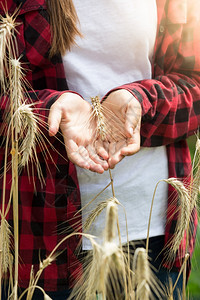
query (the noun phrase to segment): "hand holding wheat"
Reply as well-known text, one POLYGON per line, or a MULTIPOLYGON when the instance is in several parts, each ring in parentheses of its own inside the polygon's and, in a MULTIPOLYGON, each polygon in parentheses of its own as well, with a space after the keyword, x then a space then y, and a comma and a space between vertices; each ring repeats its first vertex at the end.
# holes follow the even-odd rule
MULTIPOLYGON (((110 93, 102 105, 105 113, 105 123, 109 129, 108 142, 107 144, 109 156, 108 164, 111 169, 120 161, 126 156, 132 155, 139 151, 140 147, 140 134, 141 112, 141 106, 137 99, 127 90, 122 89, 110 93)), ((105 142, 104 145, 105 148, 105 142)))
POLYGON ((98 173, 102 173, 108 168, 108 164, 106 161, 105 153, 99 153, 100 156, 98 156, 95 150, 94 145, 96 133, 96 124, 95 120, 90 118, 92 110, 91 105, 82 99, 79 95, 69 92, 68 92, 61 95, 57 101, 52 105, 50 110, 48 124, 49 122, 49 133, 52 137, 58 132, 59 128, 61 129, 63 136, 68 157, 72 162, 81 167, 98 173), (90 122, 87 121, 91 119, 90 122))

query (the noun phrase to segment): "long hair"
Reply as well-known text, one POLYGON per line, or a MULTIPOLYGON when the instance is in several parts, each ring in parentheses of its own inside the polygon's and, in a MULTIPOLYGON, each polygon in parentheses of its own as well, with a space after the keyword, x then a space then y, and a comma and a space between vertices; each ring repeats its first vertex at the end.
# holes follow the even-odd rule
POLYGON ((49 14, 50 20, 51 31, 52 39, 52 45, 50 51, 50 57, 58 53, 65 54, 66 50, 70 50, 71 46, 75 43, 75 39, 77 35, 82 36, 78 28, 78 18, 72 0, 47 0, 47 9, 49 14))

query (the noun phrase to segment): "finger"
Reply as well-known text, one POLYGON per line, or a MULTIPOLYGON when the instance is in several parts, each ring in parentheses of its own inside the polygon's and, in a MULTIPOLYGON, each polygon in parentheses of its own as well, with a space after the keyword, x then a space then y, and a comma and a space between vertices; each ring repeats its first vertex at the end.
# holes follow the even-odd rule
POLYGON ((85 147, 81 146, 80 146, 76 152, 71 153, 70 160, 76 164, 80 167, 87 169, 94 172, 102 174, 104 172, 104 168, 99 164, 95 163, 90 157, 90 155, 88 151, 85 147), (76 161, 74 160, 75 158, 76 160, 76 161))
POLYGON ((108 146, 109 156, 110 157, 112 157, 116 152, 116 142, 114 141, 112 142, 110 142, 108 146))
POLYGON ((113 156, 109 158, 108 163, 110 169, 114 169, 114 168, 116 165, 117 164, 121 161, 124 157, 119 150, 118 152, 116 152, 113 156))
POLYGON ((115 144, 115 151, 112 155, 111 154, 109 159, 108 162, 109 166, 112 170, 114 168, 116 164, 120 162, 124 157, 125 156, 121 154, 121 150, 124 145, 126 145, 126 140, 121 140, 123 141, 120 141, 116 143, 115 144))
POLYGON ((109 142, 108 141, 104 141, 103 144, 103 146, 106 152, 109 154, 109 142))
POLYGON ((137 102, 137 106, 136 104, 135 106, 133 101, 137 101, 138 100, 133 100, 129 102, 127 106, 125 121, 125 133, 128 138, 129 138, 133 137, 134 129, 138 126, 140 125, 141 115, 141 108, 139 102, 137 102))
POLYGON ((60 108, 56 105, 56 102, 50 109, 48 120, 49 130, 49 135, 52 136, 53 136, 58 132, 62 116, 62 112, 60 108))
POLYGON ((134 123, 135 121, 133 117, 132 110, 129 108, 128 107, 126 115, 125 122, 124 126, 125 132, 126 137, 131 138, 133 135, 133 129, 134 123))
POLYGON ((108 165, 107 161, 101 158, 97 153, 94 148, 89 145, 89 146, 86 147, 86 149, 88 152, 90 159, 96 164, 102 166, 104 170, 107 170, 108 169, 108 165))
MULTIPOLYGON (((87 169, 91 168, 90 167, 89 161, 86 156, 87 154, 87 152, 86 151, 84 155, 84 149, 80 149, 76 143, 72 140, 69 140, 66 146, 66 149, 69 160, 80 167, 87 169)), ((84 148, 83 146, 82 148, 84 148)))
POLYGON ((129 139, 128 140, 128 145, 121 148, 121 152, 120 150, 121 155, 125 156, 129 156, 134 154, 137 153, 140 149, 140 134, 139 132, 134 134, 133 138, 129 139))
POLYGON ((95 143, 95 150, 97 154, 105 160, 107 160, 109 158, 108 149, 108 143, 106 142, 101 141, 97 140, 95 143))

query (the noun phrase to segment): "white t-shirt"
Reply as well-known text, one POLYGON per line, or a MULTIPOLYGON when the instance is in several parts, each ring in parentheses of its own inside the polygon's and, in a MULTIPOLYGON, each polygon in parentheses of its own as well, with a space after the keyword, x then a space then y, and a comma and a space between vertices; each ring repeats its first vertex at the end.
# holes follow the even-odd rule
MULTIPOLYGON (((156 35, 157 15, 156 0, 99 0, 73 0, 80 22, 80 29, 84 38, 77 38, 76 44, 63 58, 67 82, 70 90, 76 91, 89 101, 91 97, 98 95, 102 97, 111 89, 123 84, 139 80, 151 78, 151 63, 156 35)), ((165 146, 151 148, 142 148, 137 154, 123 159, 112 171, 116 196, 125 208, 127 216, 129 240, 133 240, 146 238, 149 214, 154 189, 157 182, 168 177, 168 164, 165 146)), ((97 174, 77 167, 77 171, 81 194, 81 203, 83 207, 98 193, 107 185, 110 180, 108 172, 97 174)), ((156 194, 150 230, 150 236, 164 235, 167 203, 167 185, 161 182, 156 194)), ((97 236, 101 236, 105 223, 105 212, 100 215, 92 226, 91 233, 97 236)), ((108 199, 112 194, 111 189, 107 189, 98 199, 83 212, 83 222, 92 210, 100 201, 108 199)), ((127 242, 125 215, 123 209, 119 206, 119 220, 122 242, 127 242)), ((90 249, 90 243, 84 239, 83 244, 83 249, 90 249)))

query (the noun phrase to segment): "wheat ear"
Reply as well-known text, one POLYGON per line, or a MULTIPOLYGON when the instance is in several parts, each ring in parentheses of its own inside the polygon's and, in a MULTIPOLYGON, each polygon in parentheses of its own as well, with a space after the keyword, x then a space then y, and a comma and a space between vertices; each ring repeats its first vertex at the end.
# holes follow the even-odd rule
POLYGON ((195 150, 195 152, 193 160, 193 165, 192 169, 193 171, 193 175, 191 189, 191 213, 193 209, 196 206, 198 202, 198 197, 200 186, 200 139, 197 137, 196 145, 195 150))
MULTIPOLYGON (((109 247, 110 243, 109 239, 113 240, 112 239, 114 235, 115 237, 115 229, 113 226, 112 216, 112 212, 114 217, 115 214, 115 226, 116 227, 117 224, 118 233, 120 248, 121 253, 123 252, 122 249, 120 230, 118 216, 117 212, 115 213, 114 212, 114 207, 116 207, 116 203, 117 202, 113 203, 111 201, 107 207, 107 211, 110 215, 109 217, 107 214, 106 222, 111 222, 110 224, 106 223, 105 234, 104 232, 105 237, 105 241, 103 245, 103 248, 109 247), (113 208, 111 210, 110 208, 113 204, 113 208)), ((110 133, 106 125, 102 107, 100 103, 100 101, 99 97, 93 97, 95 98, 91 98, 95 115, 97 119, 97 138, 99 138, 103 141, 105 141, 107 137, 107 134, 110 133)), ((111 171, 109 168, 109 173, 112 191, 113 200, 114 199, 116 199, 114 185, 111 171)), ((124 279, 125 292, 126 296, 128 292, 127 289, 126 274, 125 267, 121 268, 123 269, 122 275, 124 279)), ((105 278, 101 281, 103 282, 107 276, 106 272, 106 268, 105 270, 100 269, 100 274, 104 274, 103 275, 99 277, 105 278)), ((106 285, 102 284, 102 290, 100 294, 104 297, 105 297, 105 286, 106 285)), ((129 264, 129 247, 128 249, 128 266, 129 264)), ((115 270, 115 268, 117 264, 117 259, 113 267, 115 270)), ((128 271, 128 281, 130 281, 130 274, 128 271)), ((113 286, 116 285, 116 280, 112 282, 113 286)), ((113 265, 113 261, 109 259, 111 265, 112 263, 113 265)), ((114 279, 117 279, 115 278, 111 276, 113 280, 114 279)), ((118 204, 120 204, 117 199, 118 204)))
POLYGON ((141 300, 146 300, 150 298, 150 288, 149 284, 150 280, 150 269, 148 260, 147 255, 147 253, 144 248, 137 248, 134 255, 134 268, 135 274, 136 294, 136 299, 141 300))
POLYGON ((134 282, 133 281, 133 286, 135 286, 135 294, 136 300, 138 299, 139 300, 154 299, 153 296, 152 291, 161 300, 164 293, 163 285, 161 283, 153 273, 151 269, 151 266, 148 257, 146 249, 139 247, 141 248, 136 248, 133 259, 133 271, 135 275, 133 278, 134 282))
MULTIPOLYGON (((98 244, 94 241, 92 243, 92 250, 86 260, 86 266, 83 275, 75 286, 71 295, 69 299, 74 299, 80 300, 84 299, 86 300, 101 299, 105 300, 106 299, 121 299, 119 294, 120 290, 120 282, 123 287, 125 283, 124 273, 126 268, 124 260, 124 256, 121 250, 113 240, 114 236, 113 233, 106 238, 106 236, 102 246, 98 244), (112 298, 113 291, 115 291, 115 298, 112 298)), ((106 218, 111 218, 111 220, 106 220, 107 225, 112 223, 112 227, 116 226, 116 210, 110 202, 110 207, 109 212, 106 213, 106 218)))
POLYGON ((100 202, 95 209, 92 210, 90 214, 87 218, 84 224, 84 231, 88 231, 90 228, 92 224, 95 220, 100 214, 108 205, 110 202, 114 202, 118 204, 119 204, 119 202, 116 198, 112 197, 107 200, 100 202))
POLYGON ((1 259, 1 269, 3 274, 6 274, 8 270, 12 269, 12 266, 10 266, 10 262, 13 260, 11 259, 12 255, 11 251, 12 245, 11 247, 12 234, 10 228, 10 226, 4 216, 1 216, 0 236, 0 243, 1 251, 0 249, 1 259))
POLYGON ((13 296, 15 300, 17 299, 18 273, 18 266, 19 246, 18 244, 19 240, 18 233, 19 235, 18 228, 18 180, 19 158, 19 141, 21 132, 22 124, 22 120, 19 108, 23 104, 24 100, 23 75, 23 70, 20 63, 19 59, 9 58, 10 67, 9 70, 9 74, 10 96, 10 119, 11 143, 11 147, 12 175, 12 182, 11 186, 13 206, 13 215, 14 237, 14 255, 15 259, 14 274, 15 281, 14 286, 13 296))
POLYGON ((106 127, 104 119, 104 116, 102 112, 102 108, 100 102, 100 100, 98 96, 94 97, 91 97, 91 101, 93 106, 94 113, 97 119, 97 137, 100 137, 102 141, 106 140, 106 127))
POLYGON ((11 139, 12 147, 11 151, 12 159, 12 180, 13 202, 13 215, 14 237, 14 255, 15 259, 14 274, 14 289, 13 293, 14 297, 14 300, 17 300, 18 272, 18 265, 19 247, 18 242, 19 244, 18 219, 19 214, 18 211, 18 162, 19 158, 18 157, 18 143, 19 137, 20 127, 17 116, 14 117, 14 113, 17 109, 23 98, 22 97, 21 74, 21 69, 19 61, 15 59, 11 59, 11 63, 10 76, 9 80, 11 84, 10 99, 11 124, 11 139))
POLYGON ((178 250, 185 233, 188 227, 190 219, 191 211, 191 206, 190 195, 188 189, 184 186, 183 182, 178 180, 175 178, 170 178, 166 180, 163 180, 174 187, 178 193, 179 199, 178 197, 179 204, 180 202, 178 213, 177 225, 176 225, 174 237, 170 242, 170 255, 172 260, 178 250))
POLYGON ((7 275, 7 272, 11 273, 10 274, 10 284, 11 288, 13 286, 12 281, 13 260, 13 256, 11 252, 11 237, 12 235, 9 224, 8 223, 3 214, 2 216, 1 214, 0 236, 0 300, 1 298, 1 288, 2 278, 7 275))
MULTIPOLYGON (((18 24, 15 22, 17 14, 16 10, 13 15, 9 16, 7 12, 4 17, 0 14, 0 83, 2 88, 2 92, 6 93, 7 84, 11 87, 12 79, 12 73, 10 63, 10 58, 15 54, 14 39, 14 34, 15 28, 18 24), (9 53, 7 58, 6 53, 9 53)), ((5 190, 3 192, 3 204, 1 218, 1 240, 2 244, 1 261, 1 271, 6 272, 7 269, 12 270, 10 263, 12 263, 12 259, 10 255, 10 241, 8 240, 10 237, 10 231, 9 226, 5 218, 5 190), (4 238, 6 233, 6 238, 2 240, 3 236, 4 238)), ((18 247, 15 254, 15 278, 14 299, 17 299, 17 289, 18 267, 18 247)), ((12 159, 12 166, 13 170, 12 175, 12 181, 15 180, 16 174, 14 170, 15 163, 12 159)), ((17 222, 18 222, 14 216, 15 231, 14 236, 14 241, 17 237, 17 222)), ((13 198, 17 196, 16 189, 14 192, 13 190, 13 186, 17 187, 16 183, 12 182, 12 186, 11 189, 13 192, 13 198)), ((6 166, 4 166, 4 179, 3 188, 5 189, 6 175, 6 166)), ((12 271, 10 274, 10 280, 12 283, 12 271)), ((10 107, 13 114, 12 102, 13 98, 11 99, 12 103, 10 107)), ((14 136, 12 133, 12 141, 14 141, 14 136)), ((13 95, 12 88, 11 89, 11 95, 13 95)), ((5 154, 7 155, 7 145, 5 154)), ((13 208, 17 205, 13 204, 13 208)), ((0 280, 1 280, 2 275, 1 273, 0 280)), ((6 156, 5 163, 7 159, 6 156)), ((13 129, 13 122, 12 127, 13 129)))
MULTIPOLYGON (((99 97, 97 95, 96 97, 92 97, 91 99, 93 106, 94 113, 97 119, 97 138, 99 138, 103 141, 105 141, 107 137, 107 132, 108 132, 105 121, 102 108, 99 97)), ((112 191, 113 198, 115 198, 115 193, 113 181, 111 170, 109 168, 109 174, 111 183, 112 191)), ((118 233, 120 245, 121 247, 121 239, 119 223, 118 218, 117 219, 117 223, 118 233)))
POLYGON ((19 146, 19 153, 21 158, 19 164, 22 167, 26 166, 34 154, 34 150, 36 146, 35 144, 36 142, 36 136, 38 132, 37 122, 33 112, 32 105, 23 103, 23 104, 19 106, 16 113, 18 114, 18 118, 20 122, 20 126, 21 136, 23 137, 22 141, 19 146))
POLYGON ((0 17, 0 82, 2 86, 3 91, 5 92, 6 90, 6 76, 8 69, 8 64, 6 54, 7 50, 8 52, 9 57, 13 56, 15 52, 13 38, 14 40, 14 33, 16 26, 20 23, 16 23, 17 11, 17 9, 11 16, 7 13, 5 11, 5 16, 4 18, 1 14, 0 17))

